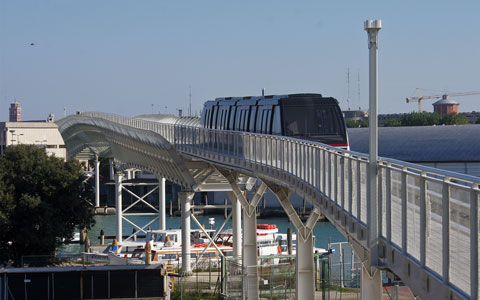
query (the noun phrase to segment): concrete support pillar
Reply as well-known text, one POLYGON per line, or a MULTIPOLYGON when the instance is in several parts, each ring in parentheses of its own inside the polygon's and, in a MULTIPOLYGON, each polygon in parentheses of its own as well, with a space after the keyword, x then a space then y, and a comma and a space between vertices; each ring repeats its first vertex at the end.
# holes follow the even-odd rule
POLYGON ((95 207, 99 207, 100 205, 100 162, 98 158, 98 156, 96 156, 95 163, 95 207))
POLYGON ((116 220, 117 230, 116 234, 118 243, 122 242, 123 229, 122 226, 122 216, 123 212, 122 205, 122 182, 123 174, 119 173, 115 173, 115 183, 116 215, 116 220))
POLYGON ((232 240, 233 248, 233 257, 237 257, 242 255, 242 236, 241 222, 242 210, 241 203, 236 197, 234 193, 229 193, 229 197, 231 201, 232 205, 232 226, 233 242, 232 240))
POLYGON ((382 294, 382 281, 381 270, 373 267, 367 267, 364 265, 362 265, 361 282, 361 299, 364 300, 368 299, 369 300, 379 300, 383 299, 382 294))
POLYGON ((296 265, 296 299, 302 300, 305 299, 315 299, 314 265, 313 244, 313 236, 311 232, 308 237, 304 239, 302 234, 297 230, 296 265))
POLYGON ((179 192, 178 195, 181 205, 182 235, 181 233, 182 239, 182 274, 187 275, 191 274, 191 263, 190 252, 191 241, 190 237, 191 231, 190 221, 191 217, 191 201, 194 195, 194 192, 179 192))
POLYGON ((159 224, 160 230, 165 230, 166 228, 166 192, 165 185, 166 179, 164 178, 160 178, 159 181, 158 192, 159 190, 159 224))
POLYGON ((258 258, 257 251, 257 233, 256 226, 257 224, 255 211, 249 216, 244 209, 243 220, 244 218, 243 237, 243 255, 242 257, 244 272, 246 272, 246 285, 244 285, 244 295, 247 295, 246 299, 258 299, 258 275, 257 262, 258 258))
POLYGON ((109 161, 109 180, 114 180, 115 171, 114 170, 114 162, 113 158, 110 158, 109 161))

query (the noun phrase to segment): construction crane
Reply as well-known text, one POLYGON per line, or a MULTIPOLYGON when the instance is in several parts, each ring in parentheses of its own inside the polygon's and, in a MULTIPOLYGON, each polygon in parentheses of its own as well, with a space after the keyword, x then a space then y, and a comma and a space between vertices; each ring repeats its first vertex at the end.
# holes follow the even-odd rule
POLYGON ((425 99, 447 99, 451 97, 464 96, 475 95, 480 94, 480 91, 476 91, 460 93, 446 93, 439 95, 433 95, 421 96, 419 90, 419 88, 416 88, 418 96, 416 97, 412 97, 406 98, 406 102, 408 103, 413 102, 418 102, 418 108, 419 112, 422 112, 422 101, 425 99))

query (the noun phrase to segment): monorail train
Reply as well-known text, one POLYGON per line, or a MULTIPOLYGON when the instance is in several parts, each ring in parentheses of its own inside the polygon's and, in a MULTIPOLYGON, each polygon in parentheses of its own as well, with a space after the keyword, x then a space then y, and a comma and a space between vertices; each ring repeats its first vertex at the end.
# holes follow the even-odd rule
POLYGON ((345 122, 337 100, 331 97, 323 97, 319 94, 290 94, 288 95, 280 95, 245 97, 234 97, 218 98, 213 101, 205 102, 200 122, 202 127, 216 129, 242 131, 287 136, 324 143, 332 146, 349 149, 348 139, 345 122))

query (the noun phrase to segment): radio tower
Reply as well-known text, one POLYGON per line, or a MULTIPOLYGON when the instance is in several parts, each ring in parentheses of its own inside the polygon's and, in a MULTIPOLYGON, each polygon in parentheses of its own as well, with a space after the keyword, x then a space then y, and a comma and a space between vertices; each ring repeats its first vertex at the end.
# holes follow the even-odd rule
POLYGON ((361 101, 360 90, 360 73, 358 69, 357 76, 358 92, 358 100, 357 98, 358 102, 359 110, 361 109, 361 104, 360 106, 361 101))
POLYGON ((347 69, 347 103, 348 109, 350 112, 350 71, 348 67, 347 69))
POLYGON ((191 89, 191 85, 189 85, 189 114, 190 118, 192 115, 191 110, 191 106, 192 100, 191 102, 192 96, 191 89))

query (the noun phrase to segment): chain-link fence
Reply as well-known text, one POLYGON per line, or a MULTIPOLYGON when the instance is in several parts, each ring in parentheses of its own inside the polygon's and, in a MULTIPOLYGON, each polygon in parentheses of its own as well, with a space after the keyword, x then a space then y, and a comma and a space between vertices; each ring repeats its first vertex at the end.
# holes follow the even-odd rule
POLYGON ((337 286, 343 288, 360 288, 361 263, 355 255, 350 245, 346 242, 339 242, 337 243, 329 243, 329 249, 335 249, 330 256, 330 284, 333 286, 337 286))

